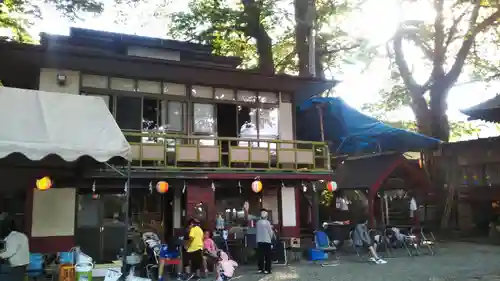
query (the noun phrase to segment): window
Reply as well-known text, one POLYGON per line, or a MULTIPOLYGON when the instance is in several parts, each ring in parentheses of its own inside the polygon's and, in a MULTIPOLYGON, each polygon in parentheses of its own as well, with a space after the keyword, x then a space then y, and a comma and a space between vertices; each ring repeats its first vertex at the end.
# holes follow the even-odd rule
POLYGON ((196 86, 192 86, 191 95, 196 98, 207 98, 212 99, 213 97, 213 89, 210 87, 196 86))
POLYGON ((278 97, 279 96, 275 93, 269 92, 259 92, 259 102, 261 103, 265 103, 276 104, 279 102, 278 97))
POLYGON ((185 96, 186 94, 186 86, 182 84, 166 83, 164 83, 163 86, 163 93, 169 95, 181 96, 185 96))
POLYGON ((278 108, 271 108, 267 109, 259 109, 259 139, 277 139, 279 135, 278 126, 278 117, 279 113, 278 108))
POLYGON ((236 99, 235 98, 234 91, 230 89, 215 88, 215 99, 224 100, 228 100, 232 101, 236 99))
POLYGON ((116 121, 120 128, 125 130, 129 130, 140 131, 142 128, 142 116, 141 112, 142 108, 142 101, 140 97, 122 96, 116 96, 116 121))
POLYGON ((196 133, 212 135, 215 133, 215 127, 214 104, 209 104, 193 103, 193 132, 196 133))
POLYGON ((256 102, 257 98, 257 96, 255 92, 247 91, 238 91, 237 94, 237 100, 240 101, 252 103, 256 102))
POLYGON ((184 131, 184 116, 186 106, 184 102, 170 101, 161 101, 161 126, 165 128, 165 129, 169 131, 180 132, 184 131))
POLYGON ((142 130, 145 131, 151 131, 158 130, 159 128, 159 118, 160 114, 159 101, 158 99, 147 98, 143 98, 142 107, 142 130))
POLYGON ((108 88, 108 78, 105 76, 82 74, 81 78, 83 82, 81 82, 83 87, 98 88, 108 88))
POLYGON ((184 122, 185 102, 169 101, 151 98, 143 98, 143 108, 142 110, 143 114, 142 118, 143 126, 143 131, 159 130, 160 131, 170 131, 179 132, 184 131, 184 122))
POLYGON ((130 91, 135 91, 135 82, 133 79, 117 78, 110 78, 110 88, 115 90, 130 91))
POLYGON ((153 81, 139 80, 137 83, 137 90, 140 92, 157 94, 161 94, 161 83, 158 81, 153 81))
POLYGON ((93 94, 81 93, 83 95, 98 97, 102 99, 108 107, 111 113, 113 114, 113 97, 110 95, 93 94))

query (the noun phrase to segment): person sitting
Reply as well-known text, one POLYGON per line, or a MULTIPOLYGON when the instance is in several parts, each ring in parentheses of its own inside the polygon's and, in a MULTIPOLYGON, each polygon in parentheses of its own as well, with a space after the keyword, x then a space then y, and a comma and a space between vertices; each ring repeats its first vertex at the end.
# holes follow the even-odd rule
POLYGON ((216 268, 216 281, 226 281, 232 278, 234 274, 235 270, 235 268, 239 266, 238 265, 234 260, 230 260, 228 256, 224 251, 220 250, 217 252, 218 260, 216 268))
POLYGON ((205 231, 204 234, 204 246, 203 265, 206 277, 208 274, 208 259, 211 258, 217 258, 217 249, 216 245, 214 241, 211 237, 212 236, 210 231, 205 231))
POLYGON ((387 262, 379 257, 374 246, 374 244, 368 232, 367 224, 367 220, 365 217, 361 217, 358 221, 354 229, 353 234, 353 242, 355 246, 359 247, 363 247, 368 249, 371 255, 370 261, 371 261, 377 264, 386 264, 387 262))
POLYGON ((5 250, 0 253, 0 259, 6 261, 10 268, 7 273, 0 278, 3 281, 15 281, 24 280, 25 276, 26 268, 29 263, 29 259, 30 255, 29 250, 29 242, 27 236, 23 233, 17 230, 16 226, 13 220, 9 220, 2 225, 1 237, 5 243, 5 250))

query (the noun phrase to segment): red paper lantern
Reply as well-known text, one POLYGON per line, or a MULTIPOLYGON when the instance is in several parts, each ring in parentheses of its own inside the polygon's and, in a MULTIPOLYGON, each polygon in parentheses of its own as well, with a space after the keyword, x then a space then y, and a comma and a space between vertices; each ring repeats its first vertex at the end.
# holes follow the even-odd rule
POLYGON ((337 183, 333 181, 329 181, 328 183, 327 181, 327 188, 329 192, 333 192, 337 190, 337 183))
POLYGON ((169 184, 167 182, 163 181, 159 181, 156 186, 157 191, 162 194, 168 192, 169 186, 169 184))

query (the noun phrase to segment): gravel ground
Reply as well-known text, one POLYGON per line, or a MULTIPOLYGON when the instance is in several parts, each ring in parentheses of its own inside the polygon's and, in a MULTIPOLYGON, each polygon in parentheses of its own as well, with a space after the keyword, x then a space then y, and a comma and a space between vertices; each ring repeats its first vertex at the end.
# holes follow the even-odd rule
MULTIPOLYGON (((274 266, 272 275, 258 275, 251 266, 245 266, 238 268, 235 277, 231 280, 238 281, 312 281, 316 280, 325 281, 333 280, 338 281, 363 281, 367 280, 374 281, 450 281, 500 281, 500 247, 465 243, 441 243, 436 256, 425 255, 413 257, 408 257, 405 252, 397 252, 394 258, 387 258, 388 263, 384 265, 376 265, 361 261, 355 256, 341 256, 338 266, 322 267, 318 264, 304 262, 292 264, 288 266, 274 266)), ((212 278, 202 280, 212 281, 212 278)))
MULTIPOLYGON (((471 280, 494 281, 500 281, 500 247, 463 243, 448 243, 439 245, 439 251, 435 257, 426 255, 414 257, 408 257, 402 252, 397 253, 396 257, 387 259, 388 263, 384 265, 376 265, 363 262, 353 256, 341 257, 338 267, 324 267, 309 263, 303 263, 287 266, 276 266, 272 275, 263 276, 251 273, 243 273, 232 280, 245 281, 264 281, 285 280, 289 281, 300 280, 318 280, 325 281, 329 280, 342 281, 363 281, 367 280, 374 281, 400 281, 409 280, 422 281, 426 280, 433 281, 467 281, 471 280)), ((250 272, 247 267, 240 270, 250 272)))

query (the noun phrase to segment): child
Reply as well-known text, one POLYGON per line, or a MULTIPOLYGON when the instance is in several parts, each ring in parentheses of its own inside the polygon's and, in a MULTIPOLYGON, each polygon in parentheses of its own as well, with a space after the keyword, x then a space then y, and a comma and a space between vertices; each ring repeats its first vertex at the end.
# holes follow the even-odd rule
POLYGON ((217 258, 217 248, 215 244, 215 243, 211 237, 211 232, 209 231, 205 231, 204 234, 204 248, 203 263, 205 274, 206 277, 208 274, 208 258, 217 258))
POLYGON ((220 250, 217 253, 218 259, 219 257, 218 262, 216 268, 216 274, 217 278, 216 281, 225 281, 230 280, 233 276, 235 269, 238 265, 235 261, 229 259, 228 255, 224 252, 220 250))

